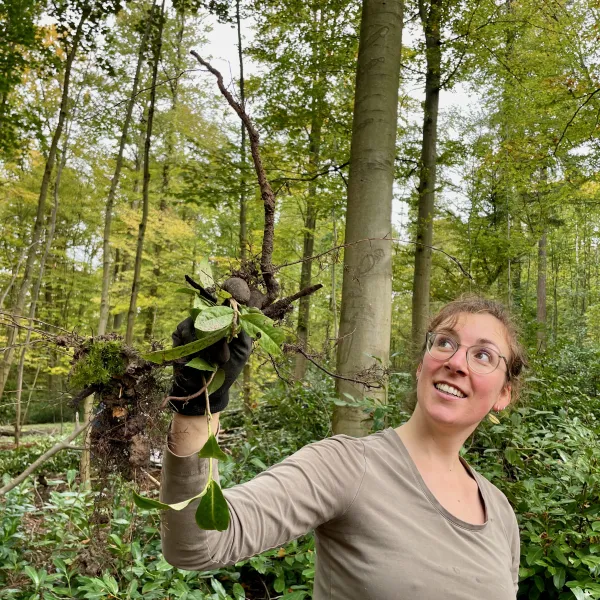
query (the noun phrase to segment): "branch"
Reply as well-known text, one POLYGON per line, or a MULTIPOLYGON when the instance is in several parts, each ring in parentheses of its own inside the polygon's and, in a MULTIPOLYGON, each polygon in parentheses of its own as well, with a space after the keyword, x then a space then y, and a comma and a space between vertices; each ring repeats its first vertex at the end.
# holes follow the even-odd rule
POLYGON ((69 443, 75 439, 88 428, 91 423, 92 422, 76 427, 72 434, 62 441, 58 443, 41 456, 35 461, 22 473, 2 488, 0 490, 0 496, 5 494, 21 483, 41 465, 61 450, 71 447, 69 443))
POLYGON ((180 401, 184 402, 184 405, 191 400, 196 398, 205 392, 208 387, 216 375, 216 371, 214 371, 206 384, 199 390, 193 394, 183 397, 171 396, 167 396, 163 401, 159 409, 165 408, 167 404, 171 401, 180 401))
POLYGON ((318 368, 328 375, 334 378, 359 384, 371 389, 379 389, 384 386, 380 383, 374 384, 363 380, 347 377, 331 372, 317 362, 299 346, 288 344, 284 344, 284 351, 289 351, 291 350, 300 354, 303 356, 318 368))
MULTIPOLYGON (((398 238, 386 237, 380 238, 365 238, 357 241, 336 246, 318 254, 295 261, 284 263, 274 268, 275 272, 283 268, 319 258, 330 253, 364 242, 379 241, 386 241, 403 243, 417 245, 417 242, 409 240, 405 240, 398 238)), ((470 273, 465 269, 457 258, 451 255, 440 248, 432 246, 424 245, 419 243, 419 245, 441 253, 445 255, 456 264, 463 274, 472 281, 474 280, 470 273)))
POLYGON ((259 134, 244 109, 233 97, 224 84, 222 74, 205 60, 195 51, 190 52, 198 61, 202 65, 216 77, 218 88, 242 121, 248 133, 252 156, 264 206, 265 217, 261 259, 261 269, 267 292, 267 300, 265 306, 273 303, 277 297, 279 285, 274 276, 275 269, 272 263, 275 211, 275 196, 266 176, 265 170, 263 166, 259 148, 259 134))
POLYGON ((323 284, 314 284, 316 285, 309 286, 292 295, 279 300, 261 311, 270 318, 282 318, 286 313, 292 302, 302 297, 310 295, 322 288, 323 284))
POLYGON ((553 154, 556 155, 558 148, 565 136, 568 129, 571 125, 577 116, 580 111, 590 102, 594 95, 600 92, 600 87, 589 94, 588 98, 578 107, 572 116, 567 123, 559 139, 554 148, 553 154))

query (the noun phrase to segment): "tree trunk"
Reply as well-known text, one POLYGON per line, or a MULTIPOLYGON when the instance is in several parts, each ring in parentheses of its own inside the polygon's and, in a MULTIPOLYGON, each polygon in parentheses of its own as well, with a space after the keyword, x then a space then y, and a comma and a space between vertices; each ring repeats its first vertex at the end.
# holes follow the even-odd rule
POLYGON ((128 345, 132 345, 137 306, 137 297, 139 292, 142 258, 146 226, 148 218, 149 204, 150 163, 150 153, 156 94, 156 84, 162 45, 162 36, 165 8, 165 0, 163 0, 160 13, 157 33, 154 42, 152 81, 145 142, 144 149, 144 172, 142 198, 142 217, 139 227, 131 295, 128 313, 127 326, 125 341, 128 345))
POLYGON ((152 19, 151 13, 147 17, 145 29, 140 42, 136 68, 130 97, 127 104, 114 172, 105 208, 105 219, 103 243, 103 269, 99 324, 98 325, 98 335, 102 335, 106 332, 109 314, 109 289, 111 273, 110 239, 114 201, 119 184, 123 161, 124 148, 127 142, 132 113, 137 97, 138 87, 152 19))
MULTIPOLYGON (((247 218, 246 173, 247 157, 246 138, 247 132, 243 121, 240 125, 240 193, 239 216, 239 235, 240 257, 242 264, 247 260, 248 248, 247 218)), ((240 99, 241 106, 245 109, 245 88, 244 67, 241 25, 240 0, 236 0, 236 23, 238 42, 238 55, 240 75, 239 85, 240 99)), ((244 409, 247 414, 251 412, 252 408, 252 395, 251 391, 252 375, 250 361, 244 366, 243 375, 242 389, 244 409)))
MULTIPOLYGON (((361 22, 351 150, 345 236, 346 249, 344 256, 340 333, 337 357, 337 370, 340 375, 352 377, 367 368, 378 365, 377 358, 384 367, 388 365, 391 324, 391 253, 391 242, 379 239, 392 234, 391 213, 401 56, 403 1, 364 0, 361 22), (366 238, 375 238, 369 243, 354 243, 366 238)), ((335 406, 333 417, 333 432, 360 436, 368 434, 368 423, 361 409, 335 406)), ((367 394, 382 402, 386 402, 386 389, 368 391, 360 384, 337 379, 337 393, 342 399, 346 393, 360 400, 367 394)))
POLYGON ((443 0, 431 0, 428 12, 424 0, 419 0, 419 12, 426 39, 426 57, 427 69, 426 73, 422 147, 418 193, 419 202, 418 207, 412 306, 412 338, 414 347, 418 347, 422 342, 426 329, 429 316, 430 286, 431 275, 434 209, 437 159, 437 127, 441 78, 441 61, 442 55, 440 42, 441 16, 441 7, 443 0))
MULTIPOLYGON (((320 22, 316 10, 313 14, 313 35, 311 68, 314 73, 311 94, 311 125, 309 141, 309 171, 313 176, 320 170, 320 156, 323 120, 323 87, 320 72, 320 58, 319 53, 323 51, 319 39, 320 22)), ((312 261, 308 260, 314 253, 314 240, 317 218, 317 179, 313 179, 308 186, 308 194, 304 224, 303 255, 304 262, 301 267, 300 290, 310 286, 312 278, 312 261)), ((299 301, 297 332, 298 343, 302 348, 306 348, 310 319, 310 296, 304 296, 299 301)), ((307 359, 301 354, 297 354, 295 361, 295 379, 302 380, 305 376, 307 359)))
MULTIPOLYGON (((68 141, 68 133, 64 140, 62 151, 61 159, 58 164, 54 186, 53 205, 47 232, 43 254, 40 260, 38 277, 34 287, 28 315, 29 319, 30 327, 32 327, 36 314, 38 300, 43 279, 46 261, 51 249, 55 231, 59 200, 59 190, 62 171, 65 165, 68 141)), ((20 442, 21 420, 21 402, 23 386, 24 367, 27 351, 31 336, 31 329, 28 329, 26 335, 19 362, 17 381, 17 390, 15 404, 16 408, 15 427, 15 433, 14 438, 16 447, 19 447, 20 442)))
MULTIPOLYGON (((72 46, 67 56, 59 116, 56 128, 54 132, 43 175, 32 237, 32 242, 29 248, 23 277, 12 312, 17 318, 22 314, 33 274, 33 268, 37 252, 37 246, 41 238, 44 222, 46 203, 52 173, 54 166, 58 146, 68 113, 69 89, 73 63, 83 32, 83 26, 90 14, 91 10, 87 5, 82 12, 73 41, 72 46)), ((2 397, 11 366, 14 358, 14 345, 17 333, 17 327, 9 326, 5 353, 2 366, 0 370, 0 399, 2 397)))
MULTIPOLYGON (((178 93, 179 77, 170 82, 171 98, 171 106, 170 110, 172 118, 167 120, 165 137, 166 141, 165 160, 163 164, 160 203, 159 209, 161 213, 160 218, 167 211, 168 205, 167 197, 169 193, 171 178, 171 169, 175 144, 174 137, 174 122, 178 105, 178 93)), ((175 73, 183 73, 182 46, 186 23, 185 8, 183 7, 177 13, 179 25, 177 36, 175 73)), ((160 242, 154 245, 154 258, 153 279, 150 290, 150 298, 156 299, 158 295, 158 286, 161 275, 161 266, 160 259, 163 247, 160 242)), ((144 340, 149 342, 152 338, 157 316, 157 306, 155 301, 151 300, 146 317, 146 324, 144 334, 144 340)))
POLYGON ((537 347, 538 353, 544 353, 546 348, 546 333, 547 311, 547 292, 546 288, 547 278, 547 232, 544 230, 538 242, 538 265, 537 288, 537 310, 536 314, 537 328, 537 347))

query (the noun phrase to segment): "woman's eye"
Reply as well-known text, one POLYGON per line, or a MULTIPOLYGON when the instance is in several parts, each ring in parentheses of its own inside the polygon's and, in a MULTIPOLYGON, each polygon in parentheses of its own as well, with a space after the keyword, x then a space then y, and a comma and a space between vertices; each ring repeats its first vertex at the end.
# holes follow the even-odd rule
POLYGON ((438 337, 436 340, 436 346, 441 349, 445 350, 449 350, 454 348, 454 344, 452 340, 450 338, 446 337, 438 337))
POLYGON ((485 348, 479 348, 474 351, 473 355, 475 359, 481 362, 492 362, 493 358, 492 352, 485 348))

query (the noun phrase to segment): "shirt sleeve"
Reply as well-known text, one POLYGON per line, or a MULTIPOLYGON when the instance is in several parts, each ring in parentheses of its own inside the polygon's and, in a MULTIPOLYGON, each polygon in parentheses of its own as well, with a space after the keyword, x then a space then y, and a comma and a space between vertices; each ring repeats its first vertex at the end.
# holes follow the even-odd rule
MULTIPOLYGON (((195 520, 195 513, 199 500, 195 501, 181 511, 166 510, 163 514, 161 532, 163 554, 170 564, 186 570, 211 570, 226 566, 286 543, 343 514, 351 505, 360 488, 366 469, 364 444, 361 440, 343 436, 336 436, 307 446, 285 460, 260 474, 251 481, 223 491, 230 510, 230 525, 225 532, 199 530, 195 520)), ((161 488, 161 501, 169 504, 182 501, 200 492, 205 485, 208 475, 208 459, 201 459, 194 455, 187 457, 178 457, 165 448, 161 488)), ((216 460, 213 469, 216 474, 216 460)))
POLYGON ((520 537, 518 523, 515 515, 512 511, 512 526, 510 531, 511 537, 512 566, 511 571, 514 585, 515 593, 518 593, 519 581, 520 553, 520 537))

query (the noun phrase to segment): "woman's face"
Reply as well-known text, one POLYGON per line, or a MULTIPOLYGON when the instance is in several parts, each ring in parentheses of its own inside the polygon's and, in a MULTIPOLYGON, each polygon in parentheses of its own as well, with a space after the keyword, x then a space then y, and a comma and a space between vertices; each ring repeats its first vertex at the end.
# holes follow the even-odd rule
POLYGON ((511 355, 504 325, 492 315, 485 313, 477 314, 461 313, 453 326, 447 322, 437 327, 435 332, 443 332, 455 339, 460 346, 455 354, 446 361, 436 360, 426 352, 417 371, 417 395, 418 409, 439 425, 453 426, 463 428, 473 428, 493 409, 502 410, 510 403, 510 384, 506 382, 506 365, 502 358, 496 370, 487 374, 478 374, 468 367, 466 354, 467 348, 474 345, 484 345, 495 350, 507 358, 511 355))

